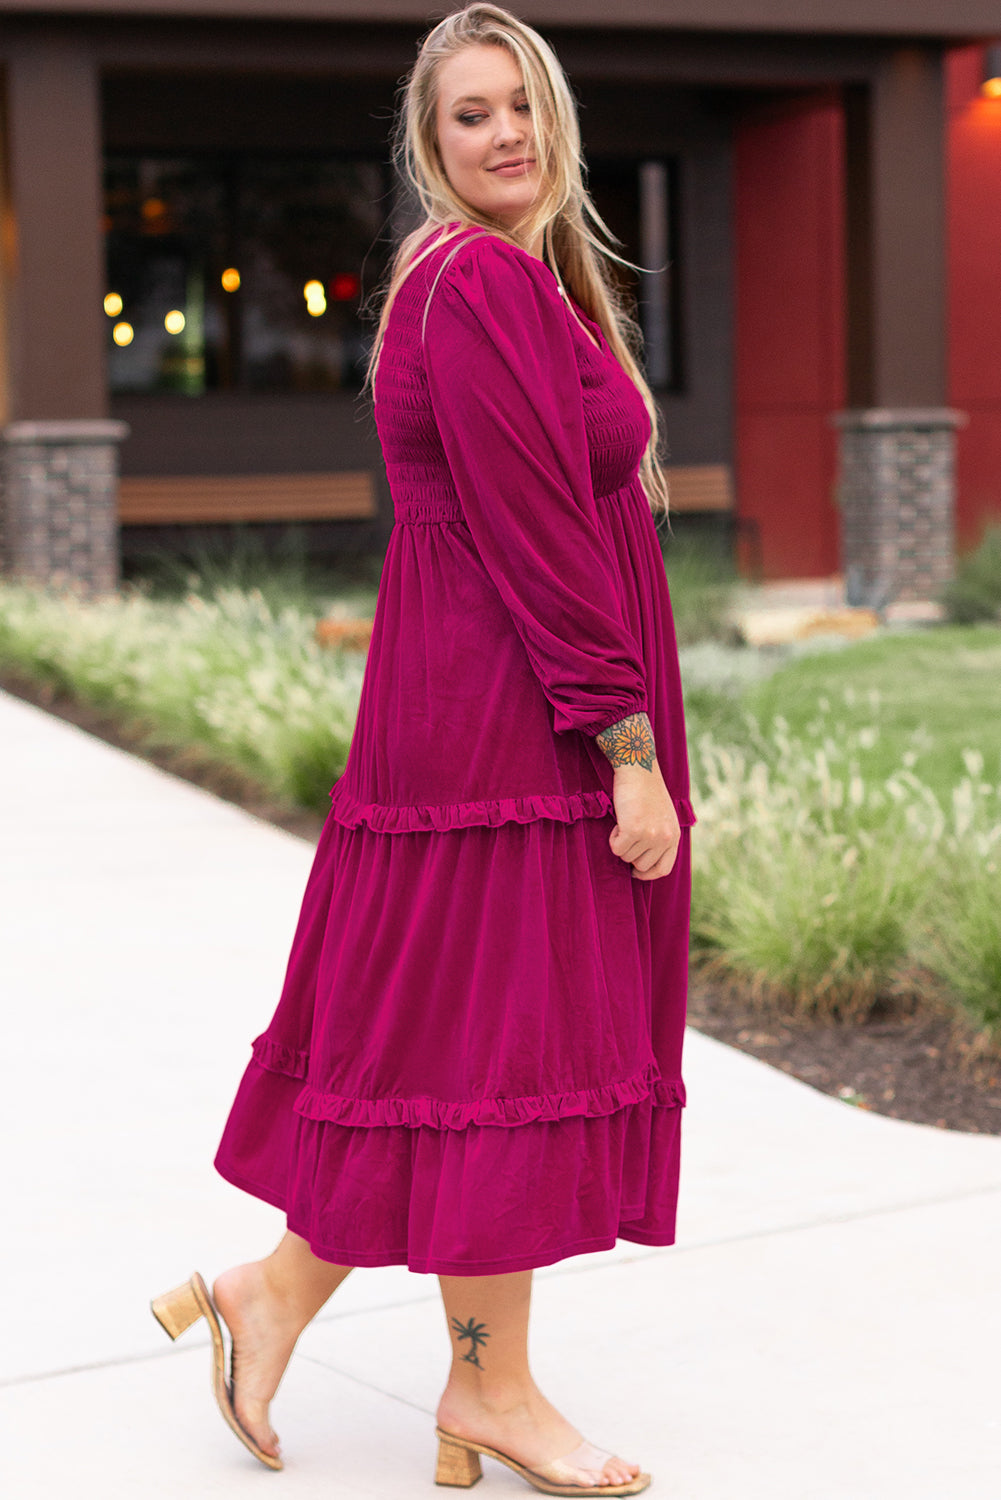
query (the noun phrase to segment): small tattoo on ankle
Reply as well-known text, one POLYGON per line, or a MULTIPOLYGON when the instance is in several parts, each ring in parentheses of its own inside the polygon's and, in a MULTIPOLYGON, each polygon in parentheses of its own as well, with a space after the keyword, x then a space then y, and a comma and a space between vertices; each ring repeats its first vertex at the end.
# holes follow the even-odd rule
POLYGON ((451 1323, 460 1344, 465 1340, 470 1340, 470 1347, 468 1352, 462 1356, 464 1362, 468 1362, 482 1369, 478 1355, 478 1349, 491 1336, 485 1330, 485 1324, 476 1322, 472 1317, 464 1325, 459 1319, 452 1317, 451 1323))

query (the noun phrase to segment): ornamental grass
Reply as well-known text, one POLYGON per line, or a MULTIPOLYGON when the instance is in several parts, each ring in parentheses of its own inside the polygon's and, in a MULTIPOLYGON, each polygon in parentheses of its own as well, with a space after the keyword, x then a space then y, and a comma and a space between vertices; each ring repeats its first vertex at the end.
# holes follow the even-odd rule
POLYGON ((91 603, 6 584, 0 590, 0 669, 19 673, 117 717, 140 731, 143 744, 193 748, 254 778, 275 797, 292 804, 320 809, 344 766, 357 711, 365 657, 359 653, 324 649, 314 639, 315 616, 299 607, 268 602, 259 589, 220 588, 208 597, 192 592, 178 602, 156 601, 136 592, 91 603))
POLYGON ((780 716, 764 727, 749 719, 743 747, 727 747, 704 733, 693 748, 694 797, 701 822, 694 849, 693 948, 696 959, 764 1000, 792 1001, 801 1011, 852 1018, 865 1016, 889 995, 937 987, 976 1027, 1001 1039, 1001 874, 1001 765, 988 776, 980 751, 965 752, 966 773, 944 798, 913 771, 916 752, 908 750, 888 776, 878 714, 870 725, 848 729, 830 707, 797 736, 780 716))

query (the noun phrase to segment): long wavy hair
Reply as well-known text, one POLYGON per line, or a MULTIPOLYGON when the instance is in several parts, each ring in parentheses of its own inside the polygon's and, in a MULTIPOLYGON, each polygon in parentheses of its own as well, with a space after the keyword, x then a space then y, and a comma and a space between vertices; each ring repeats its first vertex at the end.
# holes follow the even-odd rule
POLYGON ((586 189, 576 104, 561 65, 545 40, 511 13, 493 4, 475 3, 447 16, 426 35, 406 82, 394 136, 394 162, 414 190, 424 214, 423 222, 402 241, 394 257, 369 364, 368 384, 374 379, 389 313, 403 280, 432 252, 474 225, 523 248, 542 238, 544 258, 569 296, 600 326, 610 348, 643 397, 653 430, 639 475, 653 511, 667 511, 667 483, 661 462, 661 417, 640 365, 642 336, 613 279, 609 263, 631 266, 611 246, 619 243, 602 220, 586 189), (474 44, 505 47, 520 68, 531 118, 536 158, 540 165, 540 187, 533 204, 514 229, 506 229, 465 201, 453 188, 444 171, 437 142, 438 73, 442 62, 474 44))

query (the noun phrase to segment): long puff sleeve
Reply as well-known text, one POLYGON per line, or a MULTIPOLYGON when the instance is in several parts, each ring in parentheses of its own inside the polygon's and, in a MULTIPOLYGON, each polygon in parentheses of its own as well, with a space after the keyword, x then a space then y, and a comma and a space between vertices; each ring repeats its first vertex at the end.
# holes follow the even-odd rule
POLYGON ((644 673, 638 646, 622 620, 613 560, 602 536, 591 479, 580 381, 571 332, 555 278, 540 261, 494 237, 484 236, 466 244, 444 272, 431 297, 426 323, 424 354, 433 410, 464 516, 480 558, 509 611, 543 691, 553 707, 555 731, 578 730, 593 737, 624 716, 647 709, 644 673))

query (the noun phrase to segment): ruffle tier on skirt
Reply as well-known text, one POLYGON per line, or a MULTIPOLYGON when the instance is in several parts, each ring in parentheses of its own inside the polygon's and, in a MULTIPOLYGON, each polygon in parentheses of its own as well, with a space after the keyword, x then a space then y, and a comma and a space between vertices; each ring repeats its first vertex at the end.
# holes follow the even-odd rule
MULTIPOLYGON (((414 1271, 482 1275, 528 1269, 613 1245, 617 1237, 657 1245, 673 1243, 678 1185, 689 878, 687 829, 674 874, 655 882, 638 882, 607 845, 613 823, 603 801, 517 810, 471 808, 389 820, 336 795, 317 850, 276 1015, 255 1046, 227 1124, 215 1164, 226 1180, 285 1211, 289 1227, 323 1259, 345 1265, 407 1264, 414 1271)), ((679 807, 682 823, 692 822, 688 804, 679 807)))

